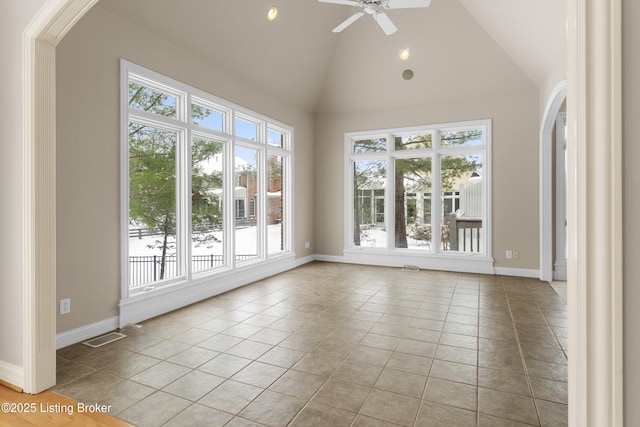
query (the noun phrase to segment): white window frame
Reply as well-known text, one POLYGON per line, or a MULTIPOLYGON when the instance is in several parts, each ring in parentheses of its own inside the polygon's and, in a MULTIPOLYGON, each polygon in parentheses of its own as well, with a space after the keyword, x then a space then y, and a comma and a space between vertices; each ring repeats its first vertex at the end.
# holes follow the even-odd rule
MULTIPOLYGON (((493 274, 491 205, 492 207, 491 180, 492 173, 491 160, 492 125, 491 119, 481 120, 345 133, 344 175, 345 179, 344 254, 346 261, 365 264, 394 266, 413 265, 421 268, 493 274), (440 178, 440 159, 444 156, 464 155, 466 154, 482 154, 482 180, 484 197, 482 210, 483 226, 482 251, 478 253, 442 251, 437 244, 432 244, 429 250, 406 248, 395 248, 395 229, 394 225, 395 209, 394 185, 395 159, 426 157, 432 157, 432 176, 440 178), (387 240, 385 247, 370 247, 356 246, 353 240, 354 214, 354 185, 352 177, 354 162, 360 160, 383 160, 387 163, 385 203, 385 222, 387 233, 387 240), (483 144, 470 146, 441 147, 439 136, 441 132, 466 131, 464 130, 483 130, 483 144), (432 134, 432 148, 422 149, 395 151, 394 142, 396 136, 416 135, 419 134, 432 134), (362 153, 354 153, 354 141, 386 137, 386 151, 362 153)), ((431 212, 441 212, 442 206, 440 180, 434 178, 432 183, 431 212)), ((440 215, 431 214, 431 228, 435 230, 432 242, 436 241, 440 233, 441 220, 440 215)))
MULTIPOLYGON (((164 294, 210 283, 217 277, 228 277, 253 269, 265 270, 270 265, 281 265, 285 259, 290 260, 295 258, 293 250, 293 181, 291 173, 293 162, 293 128, 287 125, 189 86, 127 61, 121 60, 121 259, 121 308, 157 294, 164 294), (176 241, 178 258, 176 277, 133 288, 129 287, 129 158, 128 124, 132 121, 138 123, 176 132, 178 136, 177 165, 176 241), (223 143, 223 192, 224 266, 204 271, 192 271, 191 221, 191 137, 201 137, 223 143), (254 208, 258 218, 257 231, 257 258, 239 263, 235 258, 235 188, 234 165, 235 147, 245 147, 257 150, 258 188, 258 202, 254 208), (285 244, 285 249, 277 253, 269 253, 267 243, 266 203, 266 158, 270 155, 281 156, 286 172, 282 178, 285 203, 283 207, 285 244), (176 117, 168 117, 128 107, 128 85, 131 80, 148 87, 176 97, 176 117), (222 131, 191 123, 191 102, 223 113, 222 131), (256 124, 257 128, 256 140, 249 140, 234 135, 235 117, 256 124), (275 129, 285 135, 282 148, 267 144, 267 129, 275 129)), ((233 283, 243 284, 244 279, 236 279, 233 283)))

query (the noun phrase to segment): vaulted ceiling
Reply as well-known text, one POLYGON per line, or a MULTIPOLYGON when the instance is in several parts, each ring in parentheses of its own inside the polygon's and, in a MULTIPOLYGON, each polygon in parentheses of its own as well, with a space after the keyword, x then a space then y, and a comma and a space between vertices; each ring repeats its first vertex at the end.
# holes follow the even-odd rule
MULTIPOLYGON (((355 11, 353 7, 322 3, 315 0, 182 0, 101 0, 97 5, 141 27, 232 72, 251 85, 310 112, 329 110, 335 111, 385 107, 385 93, 407 90, 406 105, 419 102, 418 97, 438 96, 443 89, 432 83, 462 68, 471 71, 485 67, 483 60, 490 52, 492 58, 499 58, 500 66, 518 68, 531 84, 540 87, 564 50, 565 9, 559 0, 433 0, 429 8, 387 11, 399 30, 387 37, 371 18, 365 16, 338 35, 330 31, 355 11), (401 75, 404 68, 413 69, 417 80, 429 75, 429 82, 419 94, 407 89, 401 75), (266 10, 273 5, 279 6, 279 13, 275 22, 266 21, 266 10), (408 46, 413 54, 408 61, 400 61, 397 51, 408 46), (479 39, 490 39, 492 43, 475 43, 479 39), (337 97, 338 92, 354 102, 345 102, 345 97, 337 97)), ((458 84, 478 84, 471 78, 459 79, 458 84)), ((486 83, 493 91, 501 82, 486 83)))

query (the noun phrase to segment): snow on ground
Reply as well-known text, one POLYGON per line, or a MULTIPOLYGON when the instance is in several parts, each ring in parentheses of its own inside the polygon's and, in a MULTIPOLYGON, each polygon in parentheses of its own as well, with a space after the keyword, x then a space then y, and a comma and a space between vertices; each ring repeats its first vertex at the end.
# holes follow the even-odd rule
MULTIPOLYGON (((387 247, 387 232, 382 229, 376 229, 372 228, 363 231, 361 237, 361 242, 360 247, 387 247)), ((408 249, 427 250, 431 250, 430 243, 424 240, 417 240, 407 237, 408 249)), ((467 237, 467 248, 471 248, 471 242, 469 237, 467 237)), ((475 247, 477 243, 474 238, 473 246, 475 247)), ((462 248, 462 241, 460 244, 460 248, 462 248)), ((482 245, 482 238, 479 243, 482 245)))
MULTIPOLYGON (((257 253, 257 226, 245 227, 236 229, 236 253, 239 255, 253 255, 257 253)), ((157 246, 156 242, 161 240, 163 236, 145 236, 140 239, 134 238, 129 238, 129 256, 146 256, 161 255, 161 249, 157 248, 149 248, 149 246, 157 246)), ((223 252, 223 235, 222 231, 210 233, 218 240, 209 242, 199 245, 192 244, 192 255, 221 255, 223 252)), ((281 224, 268 225, 268 243, 269 253, 280 252, 281 234, 281 224)), ((168 252, 175 255, 175 249, 172 249, 168 252)), ((175 239, 171 238, 171 244, 175 244, 175 239)))

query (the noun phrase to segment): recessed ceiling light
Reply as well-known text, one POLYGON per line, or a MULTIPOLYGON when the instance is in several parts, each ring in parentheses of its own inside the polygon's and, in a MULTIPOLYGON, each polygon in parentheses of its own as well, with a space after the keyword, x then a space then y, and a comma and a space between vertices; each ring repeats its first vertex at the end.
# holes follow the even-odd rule
POLYGON ((267 19, 270 21, 272 21, 276 19, 278 13, 278 9, 276 6, 272 6, 272 7, 268 9, 267 14, 267 19))
POLYGON ((406 60, 410 57, 410 53, 409 48, 404 48, 399 51, 399 56, 402 60, 406 60))
POLYGON ((411 80, 413 78, 414 74, 414 72, 410 69, 405 69, 402 73, 402 75, 403 79, 407 80, 411 80))

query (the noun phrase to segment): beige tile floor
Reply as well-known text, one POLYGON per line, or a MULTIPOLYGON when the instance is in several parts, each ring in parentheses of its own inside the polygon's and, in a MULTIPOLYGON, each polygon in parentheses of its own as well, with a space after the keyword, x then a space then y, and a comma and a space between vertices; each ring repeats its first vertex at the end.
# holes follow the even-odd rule
POLYGON ((139 426, 480 426, 567 426, 567 306, 550 285, 534 279, 450 273, 433 271, 405 272, 399 269, 316 262, 144 322, 144 335, 124 339, 95 350, 81 344, 58 350, 58 383, 53 391, 79 401, 112 405, 111 415, 139 426))

